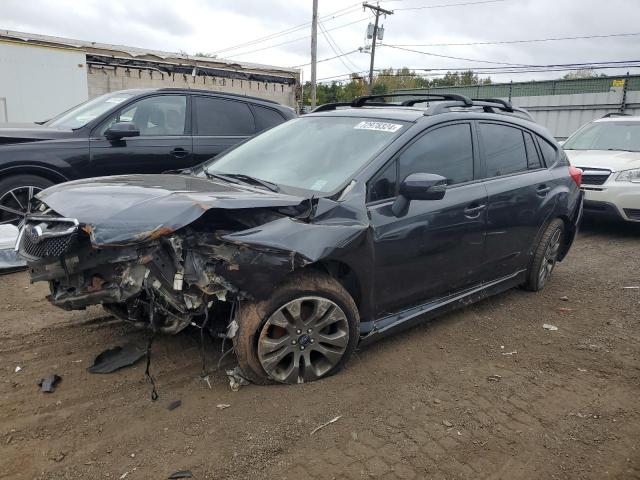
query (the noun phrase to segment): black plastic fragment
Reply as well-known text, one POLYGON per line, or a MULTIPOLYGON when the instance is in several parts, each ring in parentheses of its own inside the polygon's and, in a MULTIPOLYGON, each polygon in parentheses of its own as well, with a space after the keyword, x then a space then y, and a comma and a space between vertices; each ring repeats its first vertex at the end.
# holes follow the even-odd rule
POLYGON ((173 411, 174 410, 182 405, 182 401, 181 400, 177 400, 172 402, 167 406, 167 408, 169 411, 173 411))
POLYGON ((43 393, 53 393, 57 384, 61 381, 61 377, 56 374, 50 374, 50 375, 40 380, 37 384, 40 386, 43 393))
POLYGON ((188 470, 184 470, 186 471, 178 471, 174 473, 168 477, 169 480, 178 479, 189 478, 193 478, 192 472, 188 470))
POLYGON ((146 355, 146 349, 134 343, 130 343, 122 347, 119 346, 106 350, 98 355, 95 359, 93 364, 87 369, 90 373, 99 374, 104 374, 111 373, 126 366, 132 365, 146 355))

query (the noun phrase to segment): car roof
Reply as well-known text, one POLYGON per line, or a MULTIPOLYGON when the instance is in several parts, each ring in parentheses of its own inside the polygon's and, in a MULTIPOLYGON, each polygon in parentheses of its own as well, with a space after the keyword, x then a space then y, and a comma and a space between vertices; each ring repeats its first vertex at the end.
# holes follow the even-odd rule
POLYGON ((415 122, 426 114, 424 109, 409 107, 384 107, 366 106, 355 108, 338 108, 334 110, 330 110, 307 114, 306 117, 312 116, 345 117, 359 117, 377 119, 386 119, 411 122, 415 122))
POLYGON ((601 119, 594 120, 594 123, 607 122, 640 122, 640 116, 622 115, 615 115, 617 116, 612 116, 600 118, 601 119))
POLYGON ((290 110, 291 108, 285 105, 280 104, 273 100, 240 94, 234 93, 201 89, 178 88, 174 87, 160 87, 156 88, 149 88, 129 89, 110 92, 108 93, 121 93, 144 94, 154 92, 181 93, 192 93, 226 97, 249 101, 253 103, 263 103, 273 107, 279 107, 290 110))

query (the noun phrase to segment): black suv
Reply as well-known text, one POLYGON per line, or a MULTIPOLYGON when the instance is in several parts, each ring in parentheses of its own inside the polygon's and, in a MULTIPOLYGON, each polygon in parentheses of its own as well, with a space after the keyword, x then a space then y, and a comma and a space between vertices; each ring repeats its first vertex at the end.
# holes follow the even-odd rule
POLYGON ((193 174, 135 175, 83 180, 52 187, 38 194, 38 212, 28 216, 19 241, 19 252, 28 262, 32 281, 49 281, 52 304, 70 310, 101 303, 118 318, 174 334, 194 323, 232 340, 243 376, 255 382, 297 383, 319 379, 340 369, 357 346, 427 318, 517 286, 536 292, 544 287, 556 263, 565 257, 574 239, 582 213, 581 171, 570 166, 564 153, 547 131, 532 121, 527 113, 498 100, 480 101, 454 95, 428 96, 396 104, 382 103, 379 96, 359 98, 350 104, 322 106, 315 112, 276 127, 237 146, 193 174), (433 103, 426 110, 412 106, 426 99, 433 103))
POLYGON ((0 124, 0 223, 18 223, 33 194, 56 183, 82 178, 129 173, 160 173, 164 171, 187 168, 208 160, 229 147, 256 133, 295 117, 294 110, 271 101, 238 95, 199 90, 161 88, 128 90, 105 94, 80 105, 42 124, 20 125, 0 124))

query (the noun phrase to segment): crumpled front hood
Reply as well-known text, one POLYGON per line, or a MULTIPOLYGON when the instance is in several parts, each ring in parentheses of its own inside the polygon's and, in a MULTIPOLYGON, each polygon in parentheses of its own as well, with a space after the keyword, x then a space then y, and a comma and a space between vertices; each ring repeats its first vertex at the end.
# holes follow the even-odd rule
POLYGON ((640 152, 619 151, 599 150, 564 150, 569 158, 572 165, 579 167, 604 168, 609 169, 615 172, 636 168, 640 168, 640 152))
POLYGON ((197 220, 209 209, 234 209, 297 206, 306 199, 300 197, 272 192, 247 186, 234 185, 204 178, 185 175, 158 174, 154 175, 125 175, 79 180, 53 186, 38 194, 38 198, 60 215, 78 220, 84 230, 90 233, 93 244, 99 246, 132 244, 166 235, 197 220))

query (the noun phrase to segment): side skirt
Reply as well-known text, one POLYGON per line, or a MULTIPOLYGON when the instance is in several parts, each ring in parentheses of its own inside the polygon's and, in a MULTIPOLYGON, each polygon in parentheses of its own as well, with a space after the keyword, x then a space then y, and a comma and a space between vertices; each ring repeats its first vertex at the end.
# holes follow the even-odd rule
POLYGON ((427 303, 372 321, 360 323, 360 340, 359 345, 363 346, 385 337, 390 334, 409 328, 450 311, 464 307, 483 299, 513 288, 523 283, 526 277, 526 270, 521 270, 512 274, 445 297, 438 298, 427 303))

